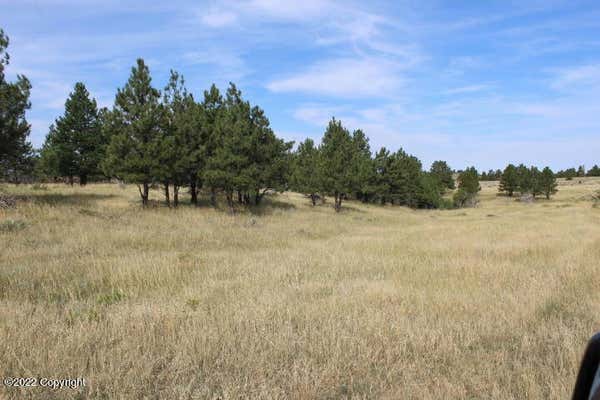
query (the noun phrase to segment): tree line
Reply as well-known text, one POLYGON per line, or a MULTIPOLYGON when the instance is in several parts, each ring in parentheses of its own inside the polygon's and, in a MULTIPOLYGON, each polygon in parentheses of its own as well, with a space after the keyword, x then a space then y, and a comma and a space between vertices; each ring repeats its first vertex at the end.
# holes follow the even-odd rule
MULTIPOLYGON (((50 176, 65 176, 72 185, 77 177, 82 186, 92 177, 106 176, 137 184, 143 205, 148 204, 150 187, 161 185, 167 205, 178 207, 180 188, 188 188, 191 203, 198 204, 198 195, 201 191, 209 196, 211 204, 215 205, 218 193, 223 194, 231 210, 234 203, 258 205, 268 191, 296 190, 309 196, 315 205, 317 198, 332 197, 335 211, 339 211, 344 200, 350 198, 382 204, 390 203, 417 208, 444 208, 452 206, 452 202, 443 197, 447 189, 454 189, 453 170, 443 161, 434 162, 430 171, 424 171, 420 160, 401 149, 393 153, 384 148, 372 155, 368 137, 360 129, 351 133, 334 117, 330 122, 318 147, 310 138, 300 144, 296 151, 292 151, 293 142, 286 142, 275 135, 263 110, 243 99, 241 92, 231 83, 223 96, 215 85, 206 90, 200 102, 187 90, 183 77, 173 70, 167 86, 161 91, 154 87, 147 65, 140 58, 123 88, 118 89, 112 109, 99 109, 82 82, 77 83, 65 104, 65 111, 51 127, 40 154, 38 169, 50 176)), ((459 191, 470 198, 476 195, 459 177, 459 191)))
POLYGON ((557 180, 555 175, 551 169, 547 167, 540 171, 537 167, 533 166, 529 168, 522 164, 516 166, 510 163, 502 173, 499 185, 499 192, 503 193, 511 197, 517 192, 522 195, 530 194, 534 199, 539 195, 543 195, 548 199, 557 192, 557 180))
MULTIPOLYGON (((114 178, 137 185, 142 204, 147 206, 151 187, 160 187, 168 206, 178 207, 181 189, 187 189, 192 204, 199 204, 199 194, 206 195, 210 204, 215 205, 218 198, 224 198, 232 211, 234 203, 258 205, 269 191, 293 190, 305 194, 313 206, 330 196, 335 210, 339 212, 345 199, 355 199, 367 203, 403 205, 414 208, 448 208, 469 206, 476 203, 480 180, 500 180, 499 191, 511 197, 515 193, 550 196, 556 192, 556 177, 548 167, 540 171, 535 167, 509 165, 505 169, 479 173, 473 166, 457 173, 444 161, 436 161, 425 171, 420 160, 402 149, 392 152, 384 147, 372 153, 368 138, 362 130, 349 131, 339 120, 332 117, 318 145, 310 138, 297 145, 276 137, 263 110, 244 99, 240 90, 231 82, 224 94, 213 84, 198 100, 189 92, 181 75, 172 70, 167 85, 161 90, 153 86, 149 69, 142 59, 137 60, 126 83, 118 90, 112 107, 100 109, 83 83, 77 82, 65 103, 64 113, 51 125, 42 149, 37 154, 27 140, 30 128, 25 118, 31 86, 26 77, 19 75, 15 83, 7 82, 3 71, 9 60, 6 50, 9 39, 0 31, 0 136, 0 168, 5 176, 13 176, 16 182, 20 174, 34 174, 56 179, 63 178, 70 184, 114 178)), ((582 167, 559 172, 556 176, 600 176, 598 165, 587 171, 582 167)))

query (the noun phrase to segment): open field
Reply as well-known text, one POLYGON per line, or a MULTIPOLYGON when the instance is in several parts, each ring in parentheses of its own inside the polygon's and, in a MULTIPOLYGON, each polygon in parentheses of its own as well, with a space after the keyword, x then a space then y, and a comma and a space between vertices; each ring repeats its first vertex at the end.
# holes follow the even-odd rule
POLYGON ((312 208, 302 196, 288 193, 272 197, 264 207, 231 215, 208 208, 140 209, 135 186, 91 185, 85 188, 50 185, 44 190, 10 186, 3 189, 24 198, 16 209, 0 210, 0 377, 85 377, 88 385, 81 390, 0 389, 0 398, 197 399, 282 398, 465 399, 565 399, 570 393, 587 337, 600 328, 600 207, 593 207, 588 195, 600 189, 600 180, 561 182, 556 198, 527 204, 496 196, 495 183, 484 183, 478 208, 447 211, 417 211, 349 202, 338 216, 329 205, 312 208))

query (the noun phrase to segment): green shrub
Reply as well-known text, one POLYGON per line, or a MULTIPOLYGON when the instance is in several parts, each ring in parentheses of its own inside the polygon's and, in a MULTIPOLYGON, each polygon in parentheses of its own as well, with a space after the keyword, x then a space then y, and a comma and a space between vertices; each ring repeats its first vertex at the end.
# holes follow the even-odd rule
POLYGON ((8 219, 1 222, 0 223, 0 233, 6 233, 15 232, 26 228, 27 224, 24 220, 18 220, 8 219))

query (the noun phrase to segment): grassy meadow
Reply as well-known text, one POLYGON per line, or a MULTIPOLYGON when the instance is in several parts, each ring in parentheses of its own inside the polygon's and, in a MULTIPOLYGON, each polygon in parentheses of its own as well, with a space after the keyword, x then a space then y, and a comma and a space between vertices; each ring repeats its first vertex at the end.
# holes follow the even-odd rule
MULTIPOLYGON (((600 206, 595 208, 590 196, 600 189, 600 180, 561 181, 557 196, 529 204, 497 196, 495 183, 483 181, 479 207, 447 211, 430 211, 347 202, 339 215, 328 204, 311 207, 308 200, 293 192, 271 196, 262 207, 239 211, 234 215, 207 207, 197 209, 185 204, 175 211, 162 206, 141 210, 137 187, 100 184, 72 188, 64 185, 2 187, 20 199, 16 208, 0 210, 0 377, 86 378, 87 385, 81 389, 10 389, 0 385, 0 398, 49 399, 470 399, 563 399, 569 397, 585 342, 600 326, 600 206)), ((162 200, 160 191, 152 192, 153 199, 162 200)))

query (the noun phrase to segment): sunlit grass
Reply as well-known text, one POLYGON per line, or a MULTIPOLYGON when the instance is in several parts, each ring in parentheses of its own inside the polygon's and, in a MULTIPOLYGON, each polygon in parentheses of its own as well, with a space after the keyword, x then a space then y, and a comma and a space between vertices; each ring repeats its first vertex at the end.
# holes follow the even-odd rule
POLYGON ((528 204, 497 196, 494 183, 484 183, 479 208, 448 211, 421 211, 348 202, 343 212, 336 215, 329 204, 313 207, 300 195, 289 193, 271 197, 265 206, 228 215, 226 211, 184 205, 175 211, 162 207, 141 210, 135 187, 120 188, 116 185, 91 185, 83 188, 49 184, 44 191, 27 186, 4 188, 20 199, 17 209, 0 210, 0 245, 0 376, 86 377, 88 384, 83 390, 0 389, 0 395, 17 398, 275 398, 412 398, 563 399, 569 396, 585 341, 600 325, 600 279, 597 272, 600 255, 600 208, 594 208, 590 196, 600 188, 600 180, 562 182, 557 197, 528 204))

